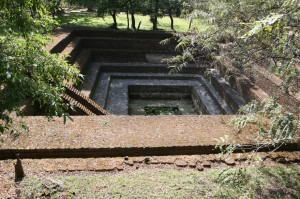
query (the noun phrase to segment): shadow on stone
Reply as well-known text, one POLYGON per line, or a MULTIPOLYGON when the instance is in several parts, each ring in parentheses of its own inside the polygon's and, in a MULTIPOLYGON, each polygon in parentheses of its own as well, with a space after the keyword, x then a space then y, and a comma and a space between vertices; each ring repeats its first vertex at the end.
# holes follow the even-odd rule
POLYGON ((15 181, 17 182, 22 180, 25 176, 25 175, 22 164, 20 157, 20 154, 17 154, 16 157, 17 160, 15 164, 14 163, 15 171, 15 181))

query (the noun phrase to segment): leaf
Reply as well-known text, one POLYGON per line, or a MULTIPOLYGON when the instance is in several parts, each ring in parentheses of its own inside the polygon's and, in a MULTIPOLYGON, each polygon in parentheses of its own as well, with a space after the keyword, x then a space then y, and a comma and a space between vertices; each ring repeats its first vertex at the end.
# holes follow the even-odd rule
POLYGON ((242 36, 241 38, 243 39, 247 39, 262 32, 262 31, 266 30, 271 33, 273 25, 285 16, 284 14, 271 14, 271 15, 262 20, 253 22, 254 27, 249 31, 242 36))

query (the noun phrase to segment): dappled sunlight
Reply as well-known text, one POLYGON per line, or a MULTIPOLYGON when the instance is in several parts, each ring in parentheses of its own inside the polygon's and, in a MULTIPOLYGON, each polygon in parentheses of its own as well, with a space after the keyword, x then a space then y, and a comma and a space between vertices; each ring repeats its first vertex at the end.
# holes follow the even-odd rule
MULTIPOLYGON (((98 28, 107 28, 112 27, 113 21, 111 16, 105 16, 104 18, 98 17, 96 13, 80 12, 73 12, 75 13, 70 13, 57 17, 58 21, 62 27, 75 27, 98 28)), ((152 30, 152 24, 149 16, 139 15, 135 15, 136 27, 141 21, 140 30, 152 30)), ((189 25, 188 21, 184 18, 174 17, 174 27, 175 31, 180 32, 184 32, 188 31, 188 27, 189 25)), ((164 17, 158 18, 158 27, 159 29, 171 31, 170 22, 170 18, 166 16, 164 17)), ((124 12, 117 15, 118 29, 127 29, 127 16, 124 12)), ((202 21, 196 19, 192 26, 202 26, 202 21)), ((129 28, 131 28, 131 18, 129 15, 129 28)))

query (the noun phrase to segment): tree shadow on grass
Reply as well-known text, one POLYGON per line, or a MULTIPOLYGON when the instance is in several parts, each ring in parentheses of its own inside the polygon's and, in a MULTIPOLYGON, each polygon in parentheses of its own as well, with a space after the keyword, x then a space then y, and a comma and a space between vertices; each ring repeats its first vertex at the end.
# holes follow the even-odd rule
POLYGON ((111 24, 106 22, 101 18, 99 17, 98 19, 95 13, 79 13, 81 12, 77 13, 66 14, 57 18, 58 22, 60 23, 62 27, 77 27, 104 28, 108 28, 111 24), (103 20, 103 22, 99 21, 102 20, 103 20))
POLYGON ((300 194, 300 169, 295 167, 290 167, 290 168, 279 166, 277 167, 261 167, 258 169, 259 171, 263 176, 266 182, 269 182, 267 186, 263 186, 263 189, 257 190, 257 194, 260 191, 259 196, 263 198, 299 198, 300 194))

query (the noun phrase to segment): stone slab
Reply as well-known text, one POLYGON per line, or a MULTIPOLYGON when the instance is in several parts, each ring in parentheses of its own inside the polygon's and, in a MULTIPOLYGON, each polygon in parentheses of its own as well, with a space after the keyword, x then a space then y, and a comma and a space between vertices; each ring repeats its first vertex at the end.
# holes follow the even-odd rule
POLYGON ((253 143, 255 134, 253 129, 237 134, 235 130, 227 125, 230 116, 213 115, 196 116, 118 116, 111 115, 107 116, 73 116, 74 122, 70 121, 64 124, 62 118, 55 118, 49 123, 45 117, 26 117, 22 120, 28 125, 29 132, 22 133, 19 137, 15 138, 8 134, 2 135, 3 143, 0 147, 0 159, 19 153, 32 153, 38 157, 43 157, 43 154, 50 153, 49 157, 64 156, 64 157, 81 156, 124 156, 127 154, 131 155, 168 154, 177 153, 181 154, 200 153, 214 153, 215 147, 218 143, 217 139, 226 135, 230 137, 232 142, 238 141, 243 144, 253 143))

